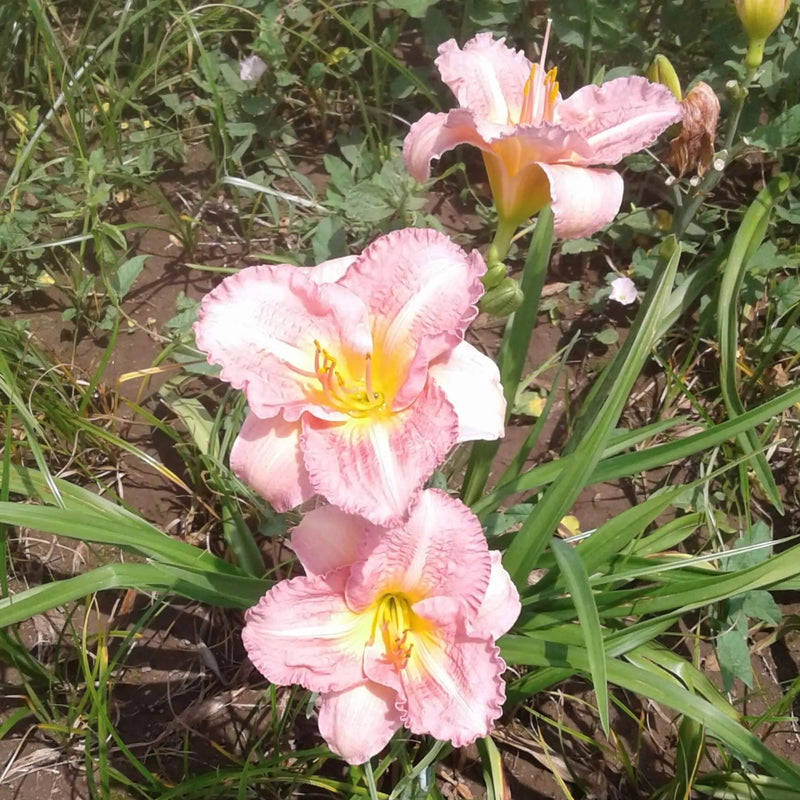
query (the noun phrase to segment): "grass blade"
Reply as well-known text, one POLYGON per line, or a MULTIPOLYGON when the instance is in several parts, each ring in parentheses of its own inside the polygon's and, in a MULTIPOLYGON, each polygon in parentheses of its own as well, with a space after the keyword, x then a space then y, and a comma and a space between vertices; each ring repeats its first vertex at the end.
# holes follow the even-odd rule
POLYGON ((606 670, 606 658, 601 625, 587 573, 578 553, 568 544, 554 537, 550 545, 575 606, 585 642, 591 674, 596 696, 600 721, 603 730, 607 737, 609 733, 609 706, 606 670))
POLYGON ((673 241, 669 250, 665 250, 659 264, 659 270, 653 280, 628 338, 609 367, 616 374, 614 385, 593 418, 593 424, 573 450, 569 480, 556 481, 550 486, 514 538, 505 554, 504 564, 518 586, 524 586, 526 579, 560 520, 572 505, 583 487, 589 483, 627 400, 630 388, 638 376, 658 337, 661 311, 670 293, 680 257, 680 247, 673 241))
MULTIPOLYGON (((717 303, 717 335, 720 351, 720 388, 729 417, 734 418, 743 414, 745 410, 738 393, 736 376, 737 372, 738 334, 739 320, 738 301, 748 262, 763 239, 770 212, 776 201, 788 191, 790 182, 788 176, 781 175, 771 181, 758 195, 745 214, 733 242, 720 286, 717 303)), ((737 435, 737 443, 743 452, 753 454, 750 464, 765 492, 776 509, 782 513, 783 506, 767 460, 754 429, 750 428, 737 435)), ((747 490, 747 470, 743 464, 740 468, 743 492, 747 490)))
POLYGON ((221 607, 244 609, 254 604, 267 590, 268 583, 250 578, 243 578, 151 564, 109 564, 80 575, 46 584, 41 584, 6 598, 0 599, 0 627, 11 625, 60 606, 77 601, 99 591, 114 589, 134 589, 141 592, 174 593, 187 598, 221 607))
MULTIPOLYGON (((717 446, 733 438, 741 432, 767 421, 794 405, 800 403, 800 387, 790 390, 737 417, 673 442, 611 457, 598 463, 586 485, 613 480, 679 461, 709 448, 717 446)), ((572 455, 538 466, 505 485, 488 494, 473 506, 476 514, 482 515, 496 508, 504 497, 516 492, 529 491, 554 482, 567 470, 572 470, 576 460, 572 455)))
MULTIPOLYGON (((661 674, 611 658, 606 663, 609 682, 672 709, 698 722, 710 734, 720 740, 741 758, 760 765, 763 769, 792 786, 800 785, 800 769, 776 754, 754 734, 739 723, 735 711, 731 708, 731 716, 726 714, 706 700, 682 686, 676 679, 667 679, 661 674)), ((588 653, 584 648, 569 646, 556 647, 521 636, 506 636, 501 640, 503 657, 511 663, 540 667, 563 667, 587 673, 590 669, 588 653)))

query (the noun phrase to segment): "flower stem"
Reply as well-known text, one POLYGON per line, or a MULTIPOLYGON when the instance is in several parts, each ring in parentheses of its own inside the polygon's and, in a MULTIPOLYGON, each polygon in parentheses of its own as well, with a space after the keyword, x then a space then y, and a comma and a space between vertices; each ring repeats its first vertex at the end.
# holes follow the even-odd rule
POLYGON ((370 800, 379 800, 376 784, 371 762, 367 761, 362 765, 367 782, 370 800))
POLYGON ((490 268, 493 264, 503 262, 509 250, 513 236, 517 229, 518 225, 503 217, 499 217, 498 226, 493 240, 487 252, 487 264, 490 268))
MULTIPOLYGON (((497 360, 506 403, 506 421, 511 414, 536 318, 553 242, 553 215, 550 206, 545 206, 539 214, 521 279, 523 298, 522 305, 509 317, 498 354, 497 360)), ((484 489, 490 473, 492 463, 499 447, 499 440, 477 442, 473 445, 462 486, 461 495, 464 503, 470 505, 479 499, 484 489)))

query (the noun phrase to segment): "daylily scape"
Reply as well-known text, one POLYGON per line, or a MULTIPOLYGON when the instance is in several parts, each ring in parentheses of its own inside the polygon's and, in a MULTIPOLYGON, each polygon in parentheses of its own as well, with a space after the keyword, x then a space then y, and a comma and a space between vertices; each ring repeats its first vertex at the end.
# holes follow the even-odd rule
POLYGON ((400 726, 462 746, 488 733, 500 714, 505 695, 502 675, 506 667, 494 642, 512 626, 520 611, 519 595, 500 562, 500 552, 490 552, 479 521, 465 505, 440 490, 421 491, 406 523, 384 529, 331 506, 311 510, 291 534, 291 544, 307 575, 276 584, 248 614, 242 637, 250 659, 269 681, 284 685, 296 683, 320 693, 319 728, 332 750, 352 764, 362 763, 381 750, 400 726))
POLYGON ((429 177, 429 162, 462 142, 480 147, 501 224, 513 229, 550 203, 554 214, 555 235, 564 238, 586 237, 611 221, 620 209, 624 181, 615 170, 599 169, 595 165, 611 165, 654 141, 663 130, 681 118, 681 106, 669 90, 642 77, 618 78, 600 86, 588 85, 562 100, 555 69, 545 70, 549 23, 539 64, 532 64, 522 52, 507 47, 503 38, 495 40, 490 32, 478 34, 461 49, 453 39, 442 44, 435 62, 443 80, 454 93, 460 107, 445 113, 427 113, 412 126, 404 144, 404 158, 411 175, 421 183, 429 177))
POLYGON ((221 378, 245 393, 250 410, 230 456, 234 472, 280 511, 287 511, 318 493, 346 511, 360 514, 378 524, 395 523, 404 517, 417 492, 456 442, 498 438, 503 434, 505 403, 496 364, 462 339, 476 314, 486 265, 478 252, 466 253, 443 234, 431 230, 405 229, 378 238, 359 256, 336 259, 305 270, 288 264, 251 267, 227 278, 202 301, 195 329, 197 344, 221 370, 221 378))

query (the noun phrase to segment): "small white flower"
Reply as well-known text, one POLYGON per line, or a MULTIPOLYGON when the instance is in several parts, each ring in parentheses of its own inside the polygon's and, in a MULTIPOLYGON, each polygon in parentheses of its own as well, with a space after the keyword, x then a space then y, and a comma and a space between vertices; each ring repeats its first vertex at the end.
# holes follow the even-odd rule
POLYGON ((254 82, 258 81, 267 70, 267 65, 258 55, 251 55, 240 62, 240 79, 244 81, 250 81, 254 82))
POLYGON ((611 288, 610 299, 618 302, 623 305, 631 305, 637 298, 637 291, 634 283, 629 277, 618 277, 611 282, 611 288))

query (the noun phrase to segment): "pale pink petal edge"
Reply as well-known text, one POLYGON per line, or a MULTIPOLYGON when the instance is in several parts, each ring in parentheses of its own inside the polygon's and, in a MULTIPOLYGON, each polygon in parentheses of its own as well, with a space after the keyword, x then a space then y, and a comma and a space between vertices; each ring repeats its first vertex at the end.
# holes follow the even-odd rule
POLYGON ((412 657, 420 666, 413 672, 409 671, 410 664, 401 674, 402 689, 398 692, 398 704, 404 725, 415 734, 429 734, 438 739, 452 742, 455 747, 462 747, 489 733, 495 720, 501 715, 505 694, 505 686, 502 675, 506 667, 497 647, 488 639, 463 636, 438 648, 432 647, 430 638, 425 642, 418 642, 412 657))
POLYGON ((344 587, 350 570, 346 569, 330 571, 323 576, 303 576, 278 582, 246 613, 242 639, 250 660, 267 679, 278 685, 298 684, 312 691, 337 691, 354 686, 364 681, 363 665, 364 643, 370 636, 372 620, 366 615, 353 614, 344 601, 344 587))
POLYGON ((403 156, 408 171, 417 182, 423 183, 430 177, 430 160, 440 158, 442 154, 452 149, 459 144, 466 143, 484 149, 490 148, 479 133, 472 112, 466 109, 455 109, 445 113, 427 113, 419 120, 412 125, 404 141, 403 148, 403 156))
POLYGON ((305 514, 301 522, 292 530, 290 542, 307 575, 321 575, 331 570, 352 565, 359 557, 359 548, 364 538, 373 534, 374 526, 362 517, 348 513, 334 506, 324 506, 313 510, 305 514))
POLYGON ((488 586, 477 616, 469 625, 469 630, 486 635, 496 639, 505 634, 515 623, 521 611, 521 606, 519 594, 509 575, 502 565, 501 555, 500 551, 491 551, 491 572, 488 586))
POLYGON ((311 484, 300 453, 300 422, 288 422, 280 417, 264 420, 249 412, 231 450, 230 459, 231 469, 243 482, 264 498, 280 513, 290 510, 311 497, 316 493, 311 484))
POLYGON ((462 50, 453 39, 441 44, 438 49, 439 54, 435 61, 443 81, 455 95, 460 106, 471 109, 478 115, 493 121, 504 123, 509 119, 517 119, 523 102, 524 88, 531 72, 532 65, 524 53, 506 46, 504 37, 496 40, 491 33, 484 32, 478 34, 466 43, 462 50))
POLYGON ((506 405, 497 364, 467 342, 461 342, 454 348, 431 363, 429 370, 430 378, 442 389, 455 411, 458 421, 458 442, 478 440, 492 440, 503 437, 506 405))
POLYGON ((454 411, 440 390, 430 383, 410 407, 385 418, 375 417, 335 425, 322 422, 305 415, 301 437, 304 461, 312 486, 333 504, 348 512, 358 514, 379 525, 396 524, 404 519, 416 494, 456 441, 457 435, 457 421, 454 411))
POLYGON ((364 763, 383 749, 401 724, 400 715, 396 707, 396 692, 389 688, 369 681, 340 692, 325 693, 321 698, 319 713, 319 731, 332 751, 352 765, 364 763))
POLYGON ((622 179, 615 171, 571 166, 539 163, 548 178, 554 219, 554 231, 556 236, 565 239, 575 239, 591 235, 612 221, 620 209, 624 186, 622 179))
POLYGON ((447 598, 456 604, 465 619, 475 619, 487 591, 492 571, 490 555, 480 521, 464 503, 437 489, 426 489, 420 492, 405 522, 386 531, 367 557, 353 566, 346 590, 346 597, 349 607, 356 611, 369 607, 377 594, 400 593, 416 598, 415 603, 419 604, 429 598, 447 598))
POLYGON ((584 86, 559 105, 556 110, 557 120, 569 125, 584 137, 594 152, 586 163, 611 165, 650 144, 668 127, 682 118, 682 106, 664 85, 652 83, 639 75, 614 79, 600 86, 590 85, 584 86))

